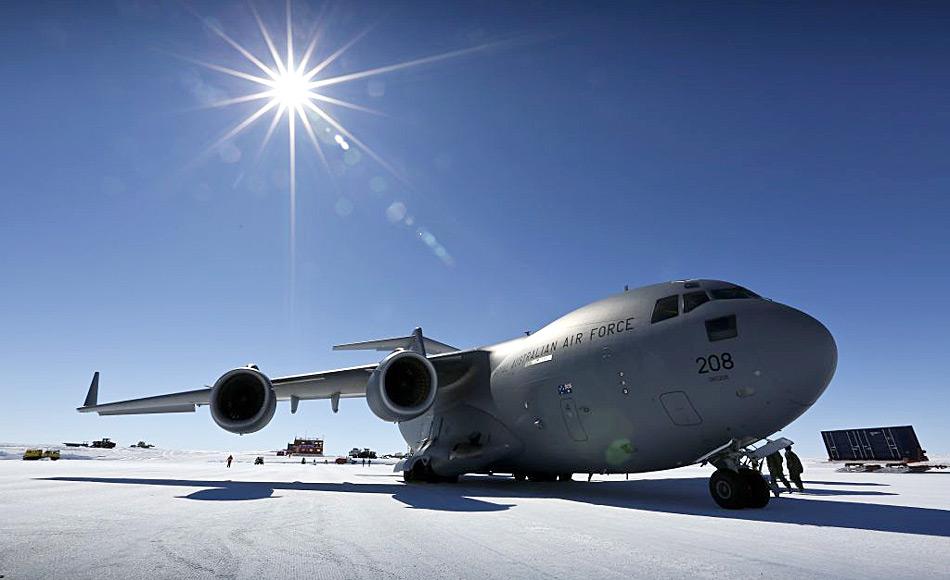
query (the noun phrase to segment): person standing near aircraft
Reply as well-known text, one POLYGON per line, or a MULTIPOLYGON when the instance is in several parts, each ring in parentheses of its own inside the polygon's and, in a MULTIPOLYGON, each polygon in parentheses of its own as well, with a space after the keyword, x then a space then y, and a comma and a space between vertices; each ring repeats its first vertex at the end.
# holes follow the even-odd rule
POLYGON ((230 468, 233 460, 233 456, 231 455, 229 455, 227 459, 227 468, 230 468))
POLYGON ((767 456, 766 460, 769 473, 772 491, 775 497, 779 497, 779 493, 778 481, 782 481, 789 492, 791 491, 791 486, 788 480, 784 477, 783 460, 780 450, 775 452, 767 456))
POLYGON ((792 451, 792 447, 790 444, 785 451, 785 460, 787 464, 790 478, 800 492, 804 492, 803 483, 801 479, 801 475, 803 472, 803 466, 798 456, 792 451))

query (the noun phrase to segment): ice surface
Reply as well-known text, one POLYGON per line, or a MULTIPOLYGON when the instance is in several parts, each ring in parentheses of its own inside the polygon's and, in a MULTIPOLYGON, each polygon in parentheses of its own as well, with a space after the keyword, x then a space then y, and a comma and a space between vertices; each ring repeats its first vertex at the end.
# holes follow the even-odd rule
MULTIPOLYGON (((69 449, 70 456, 101 459, 90 461, 0 461, 0 574, 8 578, 172 578, 213 577, 254 578, 530 578, 697 577, 842 578, 947 577, 950 572, 950 473, 901 474, 839 473, 822 462, 806 462, 806 494, 784 495, 762 510, 725 511, 717 507, 707 493, 708 467, 690 467, 661 473, 595 478, 591 484, 580 474, 573 483, 520 483, 504 478, 470 477, 457 484, 405 485, 388 465, 314 465, 268 455, 264 466, 251 465, 255 453, 236 454, 236 465, 226 470, 222 452, 189 452, 119 448, 112 450, 69 449)), ((24 446, 2 448, 7 457, 18 457, 24 446)))

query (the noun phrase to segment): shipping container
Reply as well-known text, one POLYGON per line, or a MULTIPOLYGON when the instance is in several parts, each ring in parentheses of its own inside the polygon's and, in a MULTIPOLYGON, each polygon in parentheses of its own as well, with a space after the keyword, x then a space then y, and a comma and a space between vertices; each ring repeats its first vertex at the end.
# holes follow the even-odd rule
POLYGON ((822 436, 830 461, 866 461, 919 462, 928 460, 920 444, 912 426, 894 426, 888 427, 822 431, 822 436))

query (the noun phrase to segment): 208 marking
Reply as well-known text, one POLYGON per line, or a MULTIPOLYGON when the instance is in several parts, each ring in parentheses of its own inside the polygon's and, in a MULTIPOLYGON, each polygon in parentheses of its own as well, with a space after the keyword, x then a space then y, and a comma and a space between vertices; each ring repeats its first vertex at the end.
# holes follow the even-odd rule
POLYGON ((719 354, 711 354, 705 357, 698 357, 694 360, 699 365, 698 374, 707 374, 711 372, 717 372, 721 370, 730 370, 734 368, 734 362, 731 353, 727 352, 719 354))

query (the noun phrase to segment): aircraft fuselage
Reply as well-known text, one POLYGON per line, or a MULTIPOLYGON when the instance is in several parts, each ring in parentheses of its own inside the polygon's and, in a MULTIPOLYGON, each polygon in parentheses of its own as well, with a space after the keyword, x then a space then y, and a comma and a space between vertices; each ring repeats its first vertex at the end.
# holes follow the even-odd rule
POLYGON ((653 285, 621 293, 577 309, 528 336, 481 349, 489 352, 488 372, 467 374, 447 386, 428 415, 399 425, 415 452, 428 458, 435 473, 443 475, 489 471, 524 473, 637 472, 667 469, 689 464, 731 440, 742 446, 779 431, 808 409, 826 388, 836 370, 837 352, 833 338, 821 323, 796 309, 759 297, 733 284, 706 279, 653 285))

